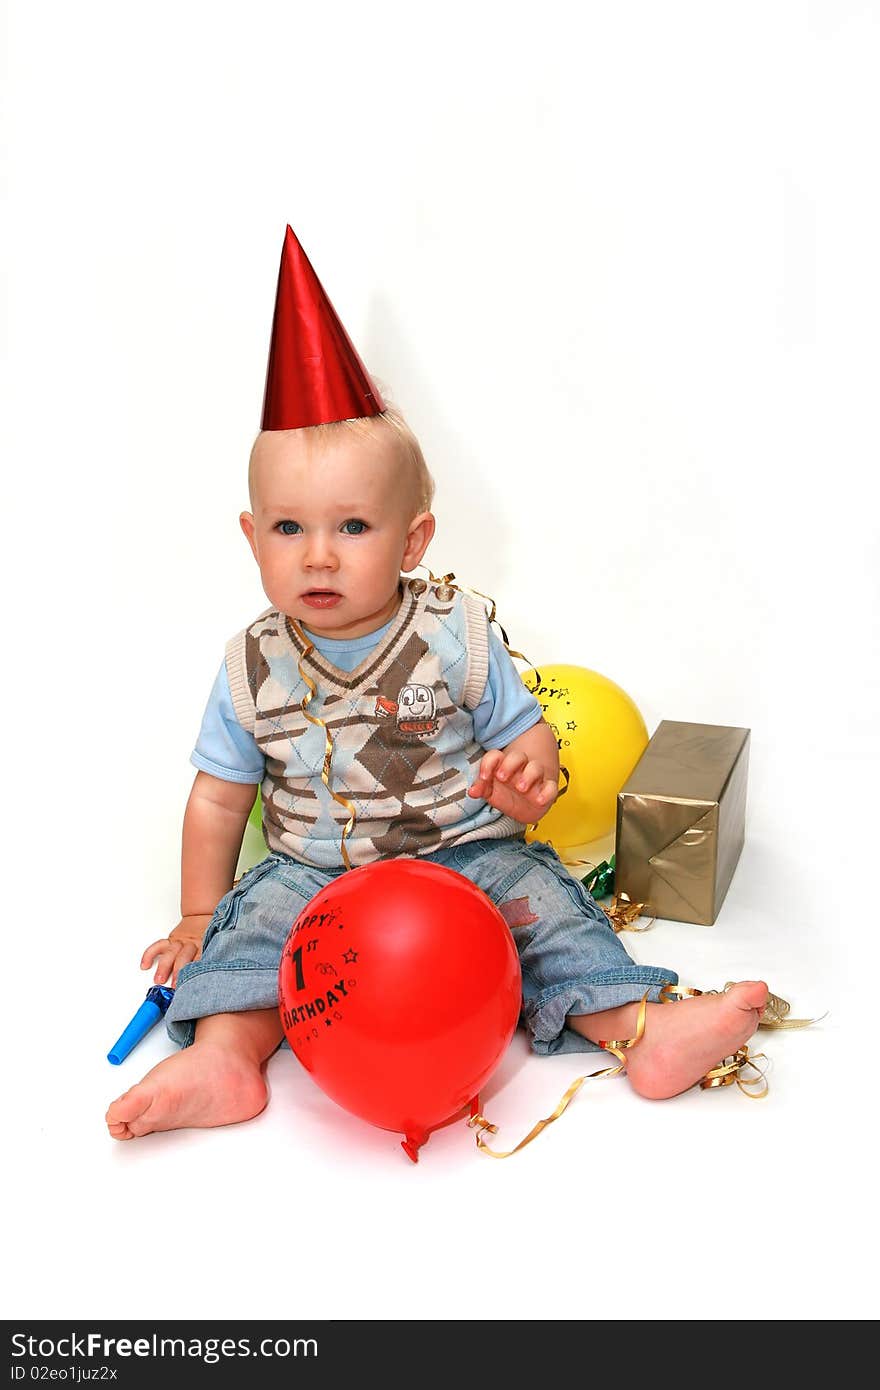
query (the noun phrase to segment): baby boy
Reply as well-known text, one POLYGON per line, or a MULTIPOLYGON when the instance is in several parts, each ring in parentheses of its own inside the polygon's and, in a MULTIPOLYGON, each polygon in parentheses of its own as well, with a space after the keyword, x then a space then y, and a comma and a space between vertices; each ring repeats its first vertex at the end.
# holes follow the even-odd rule
POLYGON ((252 1118, 267 1104, 265 1065, 283 1039, 277 992, 278 963, 292 923, 317 890, 349 867, 392 856, 419 856, 463 873, 488 894, 511 925, 523 972, 522 1022, 536 1053, 598 1049, 607 1040, 628 1040, 627 1075, 638 1094, 657 1099, 680 1094, 741 1048, 757 1027, 768 989, 760 980, 668 1004, 675 971, 633 963, 602 911, 547 845, 523 835, 557 798, 559 767, 556 740, 478 600, 449 583, 412 578, 434 534, 433 484, 416 438, 395 408, 386 405, 356 353, 289 228, 278 293, 262 429, 252 449, 249 474, 250 509, 240 519, 271 607, 228 643, 193 756, 196 773, 183 825, 181 920, 170 934, 146 948, 140 964, 176 989, 165 1023, 179 1048, 110 1105, 106 1118, 111 1136, 127 1140, 160 1130, 224 1125, 252 1118), (256 786, 260 786, 267 857, 234 883, 240 849, 256 786))

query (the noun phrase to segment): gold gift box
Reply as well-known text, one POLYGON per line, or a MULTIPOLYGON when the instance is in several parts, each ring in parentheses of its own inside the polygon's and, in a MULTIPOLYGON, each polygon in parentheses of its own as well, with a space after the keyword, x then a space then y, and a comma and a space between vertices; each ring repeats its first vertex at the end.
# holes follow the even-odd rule
POLYGON ((663 720, 617 797, 615 861, 615 891, 626 893, 631 901, 644 903, 645 915, 707 925, 714 924, 728 889, 744 843, 746 794, 750 729, 663 720))

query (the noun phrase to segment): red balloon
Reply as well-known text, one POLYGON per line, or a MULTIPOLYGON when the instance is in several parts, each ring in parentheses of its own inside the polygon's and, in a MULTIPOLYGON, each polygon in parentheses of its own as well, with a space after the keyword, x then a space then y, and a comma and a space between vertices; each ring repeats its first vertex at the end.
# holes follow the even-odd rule
POLYGON ((320 890, 294 922, 279 967, 279 1008, 289 1046, 323 1092, 349 1112, 381 1128, 404 1132, 403 1148, 413 1160, 432 1129, 454 1117, 478 1095, 508 1047, 518 1021, 521 997, 521 968, 511 932, 500 912, 482 890, 454 870, 415 859, 382 860, 344 873, 320 890))

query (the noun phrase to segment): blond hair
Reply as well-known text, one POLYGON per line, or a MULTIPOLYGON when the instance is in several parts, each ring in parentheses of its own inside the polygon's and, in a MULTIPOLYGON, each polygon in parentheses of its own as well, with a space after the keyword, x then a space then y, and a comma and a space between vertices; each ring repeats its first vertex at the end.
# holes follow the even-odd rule
MULTIPOLYGON (((398 408, 385 395, 386 407, 379 415, 341 420, 302 428, 302 433, 308 432, 320 448, 332 435, 344 431, 359 437, 375 435, 378 430, 391 431, 399 459, 412 480, 412 494, 413 516, 430 511, 435 491, 435 485, 418 440, 398 408)), ((254 458, 263 432, 257 436, 251 451, 248 476, 249 493, 253 501, 254 458)))

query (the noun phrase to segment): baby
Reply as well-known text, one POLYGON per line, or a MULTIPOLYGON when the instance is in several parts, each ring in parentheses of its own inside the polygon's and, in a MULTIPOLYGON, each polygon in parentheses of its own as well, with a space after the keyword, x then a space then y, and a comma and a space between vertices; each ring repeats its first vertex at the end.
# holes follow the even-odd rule
POLYGON ((184 814, 181 919, 171 934, 147 947, 140 964, 176 990, 165 1021, 177 1050, 109 1106, 106 1119, 111 1137, 126 1140, 162 1130, 225 1125, 255 1117, 267 1103, 265 1064, 283 1040, 277 984, 281 953, 295 919, 314 894, 347 868, 394 856, 419 856, 460 872, 489 894, 511 927, 522 967, 522 1022, 537 1053, 625 1047, 628 1080, 646 1098, 669 1098, 691 1087, 753 1036, 769 994, 763 981, 742 981, 723 992, 668 1002, 675 971, 633 963, 602 910, 546 843, 524 837, 559 794, 557 742, 478 599, 443 581, 404 578, 419 566, 434 534, 433 485, 419 445, 406 423, 375 389, 289 227, 285 251, 295 275, 282 265, 262 427, 251 452, 248 510, 240 518, 271 607, 230 641, 208 704, 192 760, 198 769, 184 814), (234 883, 240 846, 258 784, 268 856, 234 883), (290 373, 291 341, 278 345, 286 314, 298 333, 310 326, 293 390, 278 394, 281 368, 290 373), (312 298, 290 312, 291 295, 312 298))

